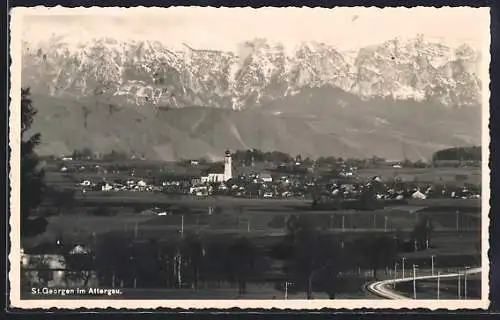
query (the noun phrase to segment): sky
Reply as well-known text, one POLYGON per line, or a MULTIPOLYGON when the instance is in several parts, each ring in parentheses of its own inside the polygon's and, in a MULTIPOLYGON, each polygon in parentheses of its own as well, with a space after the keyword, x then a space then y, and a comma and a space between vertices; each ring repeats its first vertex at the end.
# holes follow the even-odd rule
POLYGON ((52 9, 36 8, 23 12, 22 27, 24 40, 39 41, 54 35, 60 35, 75 42, 103 36, 119 39, 140 39, 157 40, 169 46, 179 46, 185 43, 197 49, 235 50, 240 43, 257 38, 262 38, 280 42, 286 47, 294 46, 303 41, 317 41, 333 45, 342 50, 348 50, 382 42, 396 37, 405 38, 421 34, 428 38, 443 39, 449 43, 467 42, 476 45, 481 45, 489 35, 489 11, 484 8, 401 8, 338 8, 334 9, 312 8, 265 8, 261 9, 243 8, 221 8, 177 7, 164 9, 138 8, 130 9, 98 8, 92 9, 64 8, 52 9))

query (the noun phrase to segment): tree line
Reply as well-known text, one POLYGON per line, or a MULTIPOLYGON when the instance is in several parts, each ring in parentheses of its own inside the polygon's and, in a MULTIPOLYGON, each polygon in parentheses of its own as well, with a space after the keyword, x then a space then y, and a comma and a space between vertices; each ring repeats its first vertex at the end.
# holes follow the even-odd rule
POLYGON ((482 157, 481 152, 481 146, 475 146, 471 147, 461 147, 449 148, 437 151, 433 155, 433 161, 453 160, 456 161, 481 161, 482 157))

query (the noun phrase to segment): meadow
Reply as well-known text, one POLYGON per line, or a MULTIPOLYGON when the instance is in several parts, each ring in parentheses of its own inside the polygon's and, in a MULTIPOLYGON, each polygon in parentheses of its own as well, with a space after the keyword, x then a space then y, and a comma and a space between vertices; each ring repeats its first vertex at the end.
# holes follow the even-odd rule
POLYGON ((482 178, 480 167, 441 167, 419 168, 406 168, 378 167, 380 168, 360 169, 355 173, 362 179, 368 179, 378 175, 383 180, 389 181, 397 177, 406 182, 433 183, 445 183, 449 185, 468 183, 475 185, 480 185, 482 178))

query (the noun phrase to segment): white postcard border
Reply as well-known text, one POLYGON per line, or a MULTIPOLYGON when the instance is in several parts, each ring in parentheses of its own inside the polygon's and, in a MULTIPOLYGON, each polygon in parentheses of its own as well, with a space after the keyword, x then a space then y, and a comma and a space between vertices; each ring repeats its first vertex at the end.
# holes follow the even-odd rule
MULTIPOLYGON (((81 308, 94 309, 114 308, 131 310, 164 308, 175 309, 225 309, 230 308, 253 309, 291 309, 317 310, 325 308, 332 309, 410 309, 421 308, 433 310, 486 309, 489 305, 489 214, 490 189, 489 146, 490 141, 489 130, 489 70, 490 56, 483 53, 490 53, 489 23, 485 24, 487 37, 483 43, 482 91, 482 155, 483 159, 482 172, 482 299, 462 301, 456 300, 265 300, 105 300, 101 299, 89 300, 21 300, 20 295, 20 236, 19 231, 20 213, 20 108, 14 107, 20 105, 21 71, 21 58, 22 17, 27 14, 47 15, 58 14, 115 14, 119 11, 126 10, 135 14, 156 12, 160 13, 168 8, 147 8, 143 7, 125 8, 115 7, 67 8, 60 6, 51 8, 39 6, 30 8, 16 7, 11 12, 10 36, 11 42, 10 51, 12 63, 10 67, 11 78, 10 95, 11 99, 9 125, 10 167, 9 177, 11 190, 10 195, 10 217, 10 238, 9 269, 10 307, 24 309, 77 309, 81 308)), ((256 14, 261 10, 297 10, 301 8, 258 8, 245 7, 237 9, 254 10, 256 14)), ((470 8, 485 16, 489 17, 489 8, 470 8)), ((404 7, 381 9, 372 6, 371 10, 409 10, 404 7)), ((186 7, 185 10, 200 10, 204 7, 186 7)), ((324 8, 314 8, 302 7, 308 10, 328 10, 324 8)), ((448 6, 434 10, 449 10, 448 6)), ((223 10, 236 10, 233 8, 219 8, 223 10)), ((417 10, 423 7, 415 7, 410 10, 417 10)), ((335 8, 340 10, 345 8, 335 8)))

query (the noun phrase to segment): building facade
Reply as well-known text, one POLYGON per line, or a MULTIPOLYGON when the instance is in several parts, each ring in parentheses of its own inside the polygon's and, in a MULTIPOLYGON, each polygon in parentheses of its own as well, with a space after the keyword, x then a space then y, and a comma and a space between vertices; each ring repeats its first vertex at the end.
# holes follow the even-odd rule
POLYGON ((201 177, 201 182, 204 183, 218 183, 225 182, 233 178, 232 158, 231 154, 229 150, 227 150, 224 157, 224 171, 222 172, 210 172, 206 175, 201 177))

